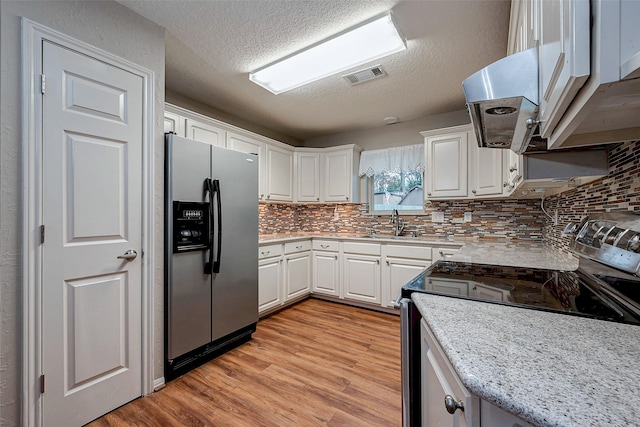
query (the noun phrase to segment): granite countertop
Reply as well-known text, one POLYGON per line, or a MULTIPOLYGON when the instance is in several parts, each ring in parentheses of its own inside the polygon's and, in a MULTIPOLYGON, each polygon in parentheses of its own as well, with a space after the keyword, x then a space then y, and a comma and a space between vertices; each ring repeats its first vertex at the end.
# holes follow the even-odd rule
POLYGON ((542 427, 635 426, 640 424, 640 367, 638 357, 640 353, 640 327, 636 326, 574 316, 435 295, 413 293, 412 298, 464 384, 472 393, 529 422, 542 427))
MULTIPOLYGON (((272 244, 314 238, 358 241, 376 243, 390 243, 460 248, 460 251, 446 256, 447 260, 466 262, 524 267, 541 268, 570 271, 577 269, 579 260, 574 256, 538 241, 493 241, 458 238, 414 237, 399 237, 380 235, 373 237, 362 235, 343 233, 282 233, 276 234, 261 235, 259 239, 260 244, 272 244)), ((437 260, 437 255, 433 254, 433 259, 437 260)))

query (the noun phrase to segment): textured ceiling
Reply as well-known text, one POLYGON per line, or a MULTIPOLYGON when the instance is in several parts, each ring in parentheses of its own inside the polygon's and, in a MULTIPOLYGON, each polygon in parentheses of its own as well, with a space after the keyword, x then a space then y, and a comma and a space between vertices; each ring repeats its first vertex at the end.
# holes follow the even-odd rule
POLYGON ((254 123, 301 140, 359 129, 382 126, 384 117, 397 116, 401 122, 465 108, 461 84, 464 78, 506 54, 510 0, 411 0, 325 0, 229 1, 117 0, 122 4, 166 28, 166 89, 254 123), (367 65, 381 64, 387 73, 386 77, 351 87, 339 74, 279 95, 274 95, 247 80, 249 72, 389 10, 393 11, 398 26, 407 40, 407 49, 367 65))

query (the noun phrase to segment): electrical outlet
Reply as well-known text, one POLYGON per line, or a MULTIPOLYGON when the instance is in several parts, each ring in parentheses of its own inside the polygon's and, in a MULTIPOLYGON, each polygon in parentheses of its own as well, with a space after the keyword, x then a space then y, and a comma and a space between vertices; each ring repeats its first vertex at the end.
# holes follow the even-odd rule
POLYGON ((431 221, 439 223, 444 222, 444 213, 442 212, 432 212, 431 217, 431 221))
POLYGON ((472 213, 470 212, 465 212, 464 215, 464 222, 471 222, 472 220, 472 213))

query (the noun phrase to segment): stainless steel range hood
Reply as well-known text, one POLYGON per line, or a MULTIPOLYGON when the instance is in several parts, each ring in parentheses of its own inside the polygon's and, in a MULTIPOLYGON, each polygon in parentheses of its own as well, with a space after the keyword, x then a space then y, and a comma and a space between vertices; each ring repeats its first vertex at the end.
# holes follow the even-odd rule
POLYGON ((537 127, 536 120, 538 112, 538 66, 537 49, 533 48, 506 57, 490 65, 467 78, 462 83, 471 119, 480 147, 511 149, 518 153, 524 153, 537 127))

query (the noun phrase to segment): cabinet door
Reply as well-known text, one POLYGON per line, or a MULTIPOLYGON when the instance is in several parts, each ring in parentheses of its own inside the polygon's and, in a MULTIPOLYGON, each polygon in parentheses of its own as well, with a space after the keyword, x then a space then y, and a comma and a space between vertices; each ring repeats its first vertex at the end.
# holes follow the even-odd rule
POLYGON ((225 147, 226 131, 223 129, 210 124, 187 118, 186 121, 186 137, 190 139, 220 147, 225 147))
POLYGON ((311 289, 310 282, 310 251, 286 256, 285 261, 285 301, 290 299, 309 294, 311 289))
POLYGON ((348 254, 344 254, 343 263, 343 274, 344 296, 346 298, 373 303, 380 304, 381 300, 380 261, 380 256, 375 256, 348 254))
POLYGON ((432 334, 429 330, 424 320, 421 320, 421 376, 422 426, 459 427, 480 427, 479 399, 475 396, 471 395, 461 383, 432 334), (451 415, 445 407, 445 396, 451 396, 455 402, 461 402, 464 407, 464 411, 458 409, 451 415))
POLYGON ((469 292, 470 295, 486 300, 503 302, 502 301, 507 299, 508 291, 504 291, 498 288, 497 288, 479 283, 475 283, 471 282, 470 285, 471 288, 469 292))
POLYGON ((349 150, 326 152, 324 158, 325 164, 324 187, 324 201, 329 202, 345 202, 352 201, 352 196, 353 152, 349 150))
POLYGON ((281 289, 282 279, 282 262, 280 257, 276 258, 268 259, 259 262, 258 308, 259 314, 267 310, 282 305, 282 299, 281 289))
POLYGON ((280 201, 293 201, 293 152, 285 149, 269 145, 266 145, 266 186, 267 200, 280 201))
POLYGON ((508 150, 507 153, 508 153, 505 157, 505 165, 506 173, 508 177, 507 182, 508 184, 506 190, 507 190, 506 194, 509 195, 513 192, 523 178, 523 156, 518 154, 511 150, 508 150))
POLYGON ((172 132, 179 136, 184 137, 185 135, 185 118, 177 114, 165 111, 164 116, 164 133, 172 132))
POLYGON ((590 5, 588 1, 580 0, 545 0, 539 2, 540 12, 539 82, 541 132, 542 138, 549 138, 576 94, 590 75, 590 5))
POLYGON ((338 254, 330 252, 315 252, 314 250, 312 259, 313 259, 312 271, 313 277, 313 292, 338 297, 340 296, 339 265, 338 254))
POLYGON ((384 276, 387 291, 381 305, 392 307, 403 286, 419 274, 432 263, 430 260, 411 259, 395 258, 387 257, 384 268, 385 269, 384 276))
POLYGON ((472 175, 470 181, 471 192, 473 197, 488 196, 498 196, 502 195, 504 190, 503 183, 506 182, 506 175, 503 171, 503 155, 508 154, 505 152, 510 150, 504 150, 478 147, 474 138, 470 141, 471 161, 471 171, 472 175))
POLYGON ((245 153, 253 153, 258 155, 259 169, 258 175, 259 177, 259 181, 258 196, 259 200, 263 200, 265 193, 264 187, 265 185, 264 174, 265 144, 262 142, 243 135, 230 132, 228 132, 226 136, 226 148, 245 153))
POLYGON ((320 153, 295 152, 295 159, 296 193, 296 200, 299 202, 320 202, 320 153))
POLYGON ((467 197, 468 164, 467 160, 469 132, 460 132, 438 136, 427 137, 425 142, 426 164, 425 177, 427 193, 426 199, 451 198, 463 198, 467 197))

